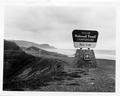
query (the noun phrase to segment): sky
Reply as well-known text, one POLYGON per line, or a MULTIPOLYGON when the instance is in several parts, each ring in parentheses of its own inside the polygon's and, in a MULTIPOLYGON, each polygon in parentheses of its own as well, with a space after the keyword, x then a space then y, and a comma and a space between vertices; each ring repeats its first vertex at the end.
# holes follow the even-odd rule
POLYGON ((72 36, 72 32, 74 29, 91 30, 97 30, 99 33, 96 49, 100 49, 115 50, 116 29, 116 12, 114 8, 112 7, 107 7, 103 6, 99 7, 85 6, 8 6, 5 8, 4 27, 4 35, 5 39, 19 40, 23 40, 30 41, 41 44, 46 43, 56 47, 56 48, 63 49, 70 49, 74 48, 72 36))

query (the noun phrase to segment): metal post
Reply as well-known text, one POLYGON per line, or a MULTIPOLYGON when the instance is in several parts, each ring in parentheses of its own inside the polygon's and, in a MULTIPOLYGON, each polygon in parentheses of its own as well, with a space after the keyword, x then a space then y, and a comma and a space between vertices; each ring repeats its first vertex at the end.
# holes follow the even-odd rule
POLYGON ((38 56, 40 57, 40 49, 39 52, 38 56))

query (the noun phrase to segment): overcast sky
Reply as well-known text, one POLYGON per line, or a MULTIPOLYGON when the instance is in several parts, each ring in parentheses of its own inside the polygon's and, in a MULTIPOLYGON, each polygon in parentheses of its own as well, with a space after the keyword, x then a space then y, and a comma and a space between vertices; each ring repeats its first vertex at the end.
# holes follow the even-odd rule
POLYGON ((63 48, 61 49, 67 48, 69 49, 74 48, 73 42, 72 39, 72 32, 74 29, 91 30, 97 30, 99 33, 98 41, 97 44, 96 49, 107 49, 112 50, 110 49, 115 49, 115 34, 116 24, 115 19, 116 16, 115 9, 111 7, 103 7, 105 6, 99 7, 86 7, 76 6, 72 7, 68 6, 65 7, 61 6, 29 6, 8 6, 10 7, 6 7, 5 12, 5 39, 23 40, 30 41, 38 43, 47 43, 52 45, 58 48, 63 48))

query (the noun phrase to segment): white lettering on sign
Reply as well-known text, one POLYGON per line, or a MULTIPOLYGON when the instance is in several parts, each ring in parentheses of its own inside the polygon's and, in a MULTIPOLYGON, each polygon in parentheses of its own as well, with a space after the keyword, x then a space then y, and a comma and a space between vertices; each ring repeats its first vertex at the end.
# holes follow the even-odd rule
POLYGON ((96 36, 97 35, 93 36, 88 35, 88 38, 96 38, 96 36))
POLYGON ((73 40, 75 48, 94 48, 96 45, 98 36, 98 32, 97 31, 87 30, 73 30, 72 34, 73 38, 73 40))
POLYGON ((75 34, 75 37, 85 38, 89 37, 87 38, 96 38, 96 35, 92 36, 90 35, 86 35, 82 36, 84 35, 79 35, 75 34))
POLYGON ((87 38, 87 35, 83 36, 84 35, 79 35, 75 34, 75 37, 87 38))
POLYGON ((90 34, 90 32, 80 32, 83 34, 90 34))

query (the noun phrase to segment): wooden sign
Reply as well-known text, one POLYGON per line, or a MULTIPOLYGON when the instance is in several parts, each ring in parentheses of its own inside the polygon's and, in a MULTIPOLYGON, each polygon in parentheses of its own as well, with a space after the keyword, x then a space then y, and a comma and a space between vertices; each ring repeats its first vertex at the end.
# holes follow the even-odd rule
POLYGON ((97 31, 89 30, 73 30, 72 34, 73 38, 73 40, 75 48, 94 48, 96 45, 98 36, 98 32, 97 31))

